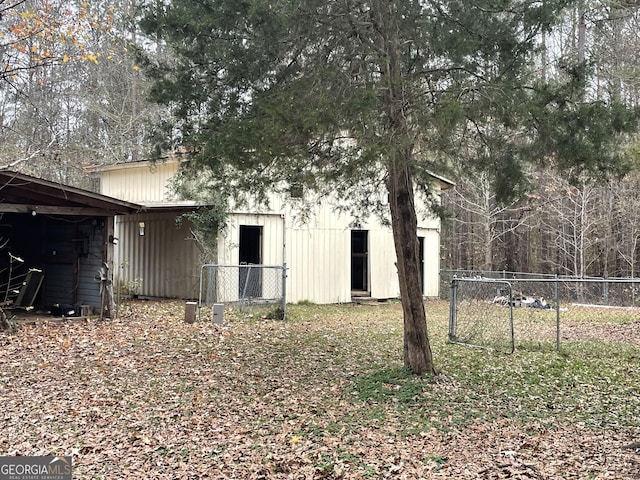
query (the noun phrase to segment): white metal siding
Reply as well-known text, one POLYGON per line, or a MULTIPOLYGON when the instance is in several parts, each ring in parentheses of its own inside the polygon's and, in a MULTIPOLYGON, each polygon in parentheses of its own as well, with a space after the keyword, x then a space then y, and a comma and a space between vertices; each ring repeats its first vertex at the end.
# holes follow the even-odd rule
POLYGON ((396 255, 394 243, 390 228, 380 228, 370 232, 369 236, 370 240, 369 258, 371 274, 370 287, 371 297, 380 299, 398 298, 400 294, 396 263, 396 255))
POLYGON ((123 165, 123 168, 103 171, 100 176, 100 188, 102 194, 136 203, 155 202, 171 199, 172 195, 168 187, 171 179, 178 169, 178 162, 167 162, 163 163, 151 164, 144 163, 136 167, 123 165))
POLYGON ((440 234, 438 229, 430 229, 428 230, 419 230, 419 235, 424 238, 424 285, 423 294, 428 297, 438 297, 440 284, 439 280, 440 260, 440 234))
POLYGON ((283 252, 284 218, 278 214, 234 214, 230 216, 226 229, 219 235, 218 244, 218 264, 235 265, 239 264, 239 234, 241 225, 256 226, 262 226, 262 263, 265 265, 283 265, 283 252))
POLYGON ((313 228, 290 228, 287 233, 287 264, 288 268, 287 291, 287 301, 292 302, 306 300, 318 303, 342 303, 351 301, 350 252, 350 230, 313 228))

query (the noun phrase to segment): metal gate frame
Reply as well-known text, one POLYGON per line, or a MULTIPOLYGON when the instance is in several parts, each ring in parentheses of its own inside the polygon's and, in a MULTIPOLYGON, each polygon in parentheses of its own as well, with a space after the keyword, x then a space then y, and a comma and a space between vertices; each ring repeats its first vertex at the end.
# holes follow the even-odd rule
POLYGON ((511 283, 507 281, 498 279, 478 278, 454 278, 451 283, 449 326, 448 338, 451 343, 482 348, 494 349, 493 346, 461 340, 457 337, 458 317, 458 310, 457 306, 458 296, 458 283, 487 283, 496 286, 496 292, 498 289, 497 285, 502 285, 504 289, 507 298, 510 348, 505 353, 512 354, 515 350, 515 342, 513 312, 513 300, 511 283))
MULTIPOLYGON (((235 294, 231 294, 232 300, 228 302, 233 304, 242 309, 255 305, 279 305, 282 310, 282 318, 286 319, 286 288, 287 268, 286 264, 282 265, 270 265, 254 264, 246 265, 242 264, 236 265, 205 264, 201 266, 200 277, 198 305, 198 310, 204 306, 212 306, 218 303, 227 303, 225 298, 219 299, 217 293, 218 286, 217 273, 213 280, 213 285, 206 284, 203 280, 205 276, 204 273, 207 269, 212 269, 217 272, 221 270, 229 270, 235 272, 237 275, 238 284, 233 284, 235 288, 235 294), (266 269, 270 270, 281 271, 279 291, 282 294, 277 297, 269 298, 260 297, 259 301, 255 301, 255 298, 246 296, 249 290, 249 282, 253 269, 263 271, 266 269), (213 289, 213 298, 206 294, 205 289, 209 290, 213 289), (245 272, 244 276, 240 272, 245 272), (242 280, 245 280, 242 286, 242 280)), ((261 294, 263 286, 261 282, 261 294)))

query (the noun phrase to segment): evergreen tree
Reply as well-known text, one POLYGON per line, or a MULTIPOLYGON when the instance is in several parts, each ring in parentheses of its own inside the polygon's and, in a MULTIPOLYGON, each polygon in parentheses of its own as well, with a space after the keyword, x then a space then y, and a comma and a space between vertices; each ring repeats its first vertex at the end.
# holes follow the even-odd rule
POLYGON ((625 127, 626 111, 601 104, 586 104, 583 95, 583 69, 567 68, 564 80, 553 85, 536 85, 532 69, 541 34, 550 30, 566 2, 559 0, 474 0, 175 0, 149 5, 142 25, 146 32, 175 52, 174 62, 149 64, 148 71, 155 78, 154 99, 173 108, 176 122, 168 123, 158 137, 162 148, 182 147, 192 153, 191 170, 208 169, 215 180, 213 188, 230 194, 249 191, 264 199, 275 186, 292 183, 351 202, 353 212, 389 214, 395 242, 404 324, 404 364, 416 374, 435 374, 420 283, 415 191, 433 199, 431 172, 442 173, 460 161, 489 173, 493 186, 503 199, 518 192, 523 184, 523 163, 532 159, 551 160, 578 173, 584 170, 599 171, 611 165, 610 136, 625 127), (378 200, 380 188, 388 190, 389 206, 378 200))

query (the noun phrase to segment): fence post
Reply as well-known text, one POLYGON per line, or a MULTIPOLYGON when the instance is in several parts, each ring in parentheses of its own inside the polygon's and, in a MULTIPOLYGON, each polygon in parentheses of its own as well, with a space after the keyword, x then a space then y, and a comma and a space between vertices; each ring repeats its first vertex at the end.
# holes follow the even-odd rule
POLYGON ((282 269, 282 302, 283 320, 286 320, 286 287, 287 269, 287 265, 288 264, 284 263, 282 269))
POLYGON ((198 316, 198 321, 200 318, 200 308, 202 307, 203 299, 203 280, 204 270, 206 265, 202 265, 200 269, 199 287, 198 296, 197 312, 198 316))
POLYGON ((559 352, 560 348, 560 308, 559 285, 559 278, 558 274, 555 275, 554 292, 554 299, 556 306, 556 348, 559 352))
POLYGON ((450 341, 453 341, 455 338, 456 318, 455 320, 456 312, 456 305, 457 301, 456 296, 457 283, 455 278, 451 281, 450 298, 450 304, 449 325, 449 329, 448 336, 450 341))
POLYGON ((242 287, 242 296, 239 302, 239 303, 242 307, 246 302, 246 295, 252 268, 251 264, 247 264, 245 267, 241 266, 240 269, 241 269, 245 268, 246 276, 244 280, 244 284, 242 287))

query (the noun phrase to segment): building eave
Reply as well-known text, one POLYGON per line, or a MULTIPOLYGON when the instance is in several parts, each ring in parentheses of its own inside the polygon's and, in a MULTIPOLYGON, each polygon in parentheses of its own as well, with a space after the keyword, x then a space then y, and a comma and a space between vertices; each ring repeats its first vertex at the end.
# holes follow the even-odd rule
POLYGON ((64 215, 102 215, 129 214, 137 212, 143 209, 142 205, 110 197, 86 190, 42 179, 6 169, 0 169, 0 212, 29 213, 35 214, 42 213, 64 215))

